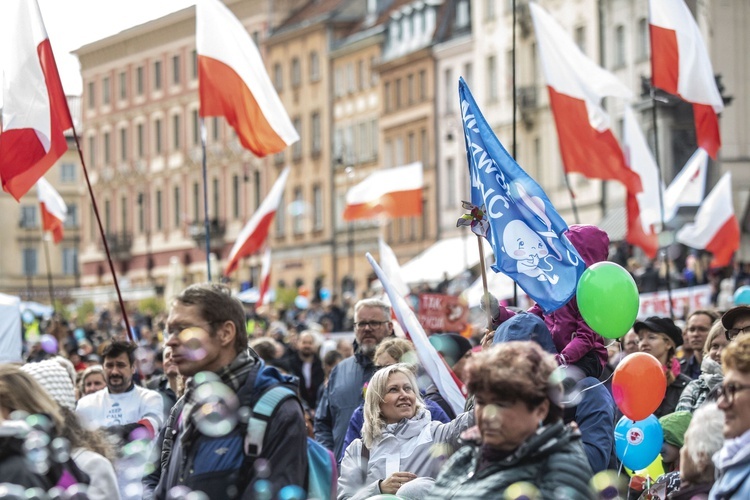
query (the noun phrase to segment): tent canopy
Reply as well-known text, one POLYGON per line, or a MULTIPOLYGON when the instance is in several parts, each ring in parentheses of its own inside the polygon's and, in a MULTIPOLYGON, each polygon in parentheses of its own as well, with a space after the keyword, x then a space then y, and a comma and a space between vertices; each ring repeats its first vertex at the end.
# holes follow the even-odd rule
MULTIPOLYGON (((402 275, 406 283, 410 285, 425 283, 433 285, 438 284, 446 278, 453 279, 465 270, 472 268, 478 264, 480 260, 477 239, 474 234, 467 231, 467 236, 449 238, 438 241, 406 264, 402 266, 402 275)), ((481 238, 484 248, 485 258, 490 262, 490 257, 494 255, 489 243, 485 238, 481 238)))

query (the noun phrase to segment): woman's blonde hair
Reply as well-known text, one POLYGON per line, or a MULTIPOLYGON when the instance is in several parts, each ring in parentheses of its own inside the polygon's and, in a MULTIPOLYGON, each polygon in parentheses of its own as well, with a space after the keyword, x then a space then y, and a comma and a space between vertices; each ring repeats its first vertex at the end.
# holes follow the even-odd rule
POLYGON ((382 341, 378 346, 373 357, 373 361, 385 353, 398 362, 403 362, 402 357, 407 353, 415 351, 413 343, 405 339, 396 337, 397 338, 388 338, 382 341))
POLYGON ((703 355, 707 357, 711 349, 711 345, 715 338, 719 336, 719 335, 724 336, 726 335, 726 331, 723 326, 720 320, 716 320, 712 325, 707 336, 703 349, 703 355))
POLYGON ((85 395, 85 387, 86 379, 93 374, 99 374, 103 377, 106 383, 106 378, 104 374, 103 367, 100 365, 92 365, 85 369, 80 377, 78 389, 81 396, 85 395))
POLYGON ((49 418, 54 428, 55 434, 59 435, 65 427, 64 420, 59 406, 48 393, 33 377, 14 365, 6 364, 0 364, 0 408, 6 410, 11 413, 15 411, 22 411, 32 414, 42 414, 49 418))
POLYGON ((374 374, 367 387, 364 405, 364 422, 362 430, 362 439, 365 447, 371 448, 374 442, 380 438, 387 424, 382 414, 380 406, 384 400, 390 376, 397 373, 405 374, 416 395, 416 414, 425 407, 419 391, 415 374, 411 365, 403 363, 398 363, 381 369, 374 374))

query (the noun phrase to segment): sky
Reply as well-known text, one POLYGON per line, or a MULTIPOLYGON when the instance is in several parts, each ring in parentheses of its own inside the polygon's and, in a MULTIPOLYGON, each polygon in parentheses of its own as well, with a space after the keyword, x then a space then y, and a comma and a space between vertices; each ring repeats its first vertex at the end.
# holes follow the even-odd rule
POLYGON ((196 0, 38 0, 44 22, 56 59, 66 93, 80 94, 82 89, 79 66, 76 58, 69 53, 84 45, 104 38, 194 4, 196 0))

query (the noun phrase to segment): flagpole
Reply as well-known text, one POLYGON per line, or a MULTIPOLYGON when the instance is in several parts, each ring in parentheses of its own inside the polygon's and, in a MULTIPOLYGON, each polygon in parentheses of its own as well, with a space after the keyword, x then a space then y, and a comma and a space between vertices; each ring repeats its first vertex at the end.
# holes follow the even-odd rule
POLYGON ((200 116, 202 158, 203 191, 204 205, 204 220, 205 242, 206 255, 207 275, 208 282, 212 281, 210 258, 210 229, 208 203, 207 172, 206 137, 207 136, 204 117, 200 116))
POLYGON ((72 129, 74 138, 84 174, 92 205, 107 258, 123 319, 125 325, 128 338, 132 343, 134 340, 133 335, 119 285, 106 236, 104 230, 96 201, 90 181, 79 139, 73 120, 71 119, 72 129))
MULTIPOLYGON (((486 264, 483 246, 482 238, 480 235, 476 235, 479 248, 480 262, 480 267, 483 286, 484 296, 487 299, 489 299, 489 294, 487 278, 486 271, 486 264)), ((487 328, 490 329, 492 325, 492 314, 490 306, 486 307, 487 323, 487 328)), ((516 295, 516 285, 514 280, 514 299, 516 295)))
POLYGON ((41 233, 45 256, 46 265, 47 269, 47 276, 48 286, 51 304, 54 312, 55 308, 54 296, 53 289, 53 281, 51 269, 49 251, 48 247, 48 243, 45 232, 43 226, 41 229, 41 233))
POLYGON ((575 194, 571 186, 568 173, 565 170, 564 175, 566 186, 568 190, 571 202, 571 206, 574 216, 574 220, 576 224, 580 224, 577 206, 575 199, 575 194))
MULTIPOLYGON (((512 49, 511 53, 512 57, 512 98, 513 102, 512 107, 512 157, 517 160, 517 89, 516 66, 516 0, 512 0, 512 49)), ((479 241, 483 283, 485 294, 488 294, 488 290, 486 278, 485 263, 483 255, 483 247, 481 241, 479 241)), ((515 280, 513 282, 513 305, 518 306, 518 286, 515 280)), ((491 314, 488 306, 488 329, 492 324, 491 314)))
MULTIPOLYGON (((657 104, 656 89, 652 84, 650 91, 652 102, 652 116, 654 135, 654 155, 658 174, 659 190, 658 188, 659 196, 661 229, 663 232, 665 228, 663 190, 662 187, 664 184, 659 153, 659 149, 657 113, 657 104)), ((671 275, 668 252, 668 247, 663 254, 666 276, 666 284, 668 297, 670 316, 673 320, 675 316, 673 308, 670 277, 671 275)))

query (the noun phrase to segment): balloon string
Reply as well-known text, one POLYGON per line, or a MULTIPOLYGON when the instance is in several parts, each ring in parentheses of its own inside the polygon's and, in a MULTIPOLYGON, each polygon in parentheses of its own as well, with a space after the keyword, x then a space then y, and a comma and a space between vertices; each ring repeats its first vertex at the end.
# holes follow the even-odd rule
POLYGON ((614 375, 614 370, 605 380, 597 383, 578 392, 574 398, 570 400, 561 402, 561 404, 573 404, 578 397, 585 392, 602 385, 608 382, 614 375))

